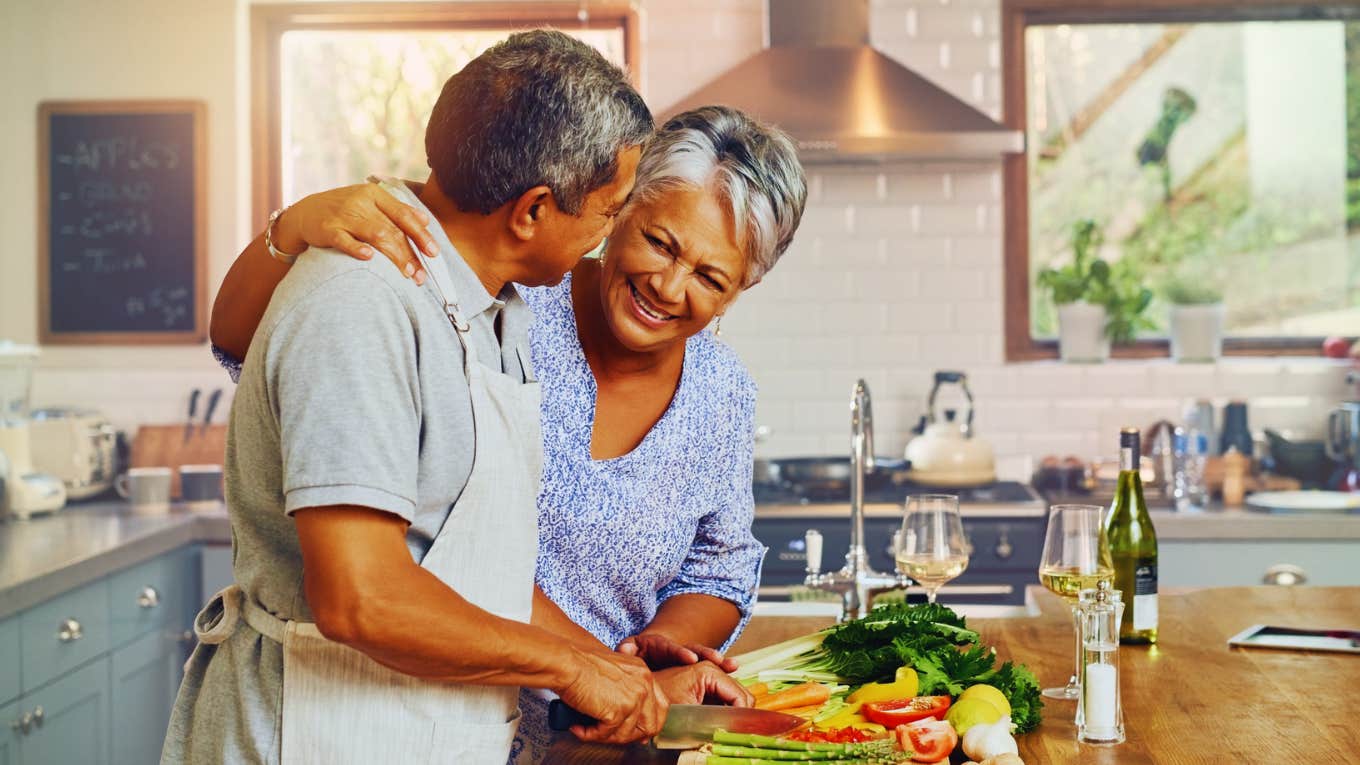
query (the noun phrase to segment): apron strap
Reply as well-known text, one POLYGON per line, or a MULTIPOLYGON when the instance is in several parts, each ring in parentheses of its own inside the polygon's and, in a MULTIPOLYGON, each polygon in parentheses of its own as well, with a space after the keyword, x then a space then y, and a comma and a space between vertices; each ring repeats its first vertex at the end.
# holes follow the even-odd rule
POLYGON ((209 645, 216 645, 225 642, 235 631, 242 621, 263 636, 282 644, 289 629, 312 636, 320 636, 320 632, 313 623, 284 620, 268 612, 251 598, 247 597, 237 584, 232 584, 215 594, 201 610, 194 619, 194 633, 200 642, 209 645))

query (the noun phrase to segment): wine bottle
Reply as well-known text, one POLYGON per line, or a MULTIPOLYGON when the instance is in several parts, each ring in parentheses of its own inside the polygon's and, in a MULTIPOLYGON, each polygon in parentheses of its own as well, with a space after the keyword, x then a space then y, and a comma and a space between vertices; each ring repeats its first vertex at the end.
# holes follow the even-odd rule
POLYGON ((1140 435, 1138 429, 1125 427, 1120 432, 1120 471, 1115 495, 1106 522, 1107 537, 1114 569, 1114 587, 1121 591, 1126 608, 1122 616, 1120 639, 1122 643, 1156 643, 1158 631, 1158 561, 1156 535, 1145 503, 1140 473, 1140 435))

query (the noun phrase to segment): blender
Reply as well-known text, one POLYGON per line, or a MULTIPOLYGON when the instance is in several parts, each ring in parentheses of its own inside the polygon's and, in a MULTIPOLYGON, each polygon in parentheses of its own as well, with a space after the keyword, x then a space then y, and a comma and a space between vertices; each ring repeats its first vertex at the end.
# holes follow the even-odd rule
POLYGON ((29 395, 33 365, 39 351, 34 347, 18 345, 8 341, 0 341, 0 452, 5 456, 0 462, 8 475, 0 475, 0 481, 5 488, 0 506, 0 515, 11 515, 24 518, 61 509, 66 501, 65 489, 61 480, 53 476, 36 472, 33 467, 30 444, 29 417, 29 395))

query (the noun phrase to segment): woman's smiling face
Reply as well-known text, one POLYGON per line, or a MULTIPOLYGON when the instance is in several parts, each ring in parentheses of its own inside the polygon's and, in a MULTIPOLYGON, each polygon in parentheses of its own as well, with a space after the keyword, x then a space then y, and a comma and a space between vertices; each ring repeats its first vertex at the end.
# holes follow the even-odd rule
POLYGON ((602 270, 601 287, 606 319, 614 336, 626 347, 637 352, 658 350, 696 334, 727 308, 743 287, 747 268, 746 257, 738 246, 735 220, 719 195, 708 189, 684 184, 657 192, 651 199, 632 202, 619 219, 606 247, 602 270))

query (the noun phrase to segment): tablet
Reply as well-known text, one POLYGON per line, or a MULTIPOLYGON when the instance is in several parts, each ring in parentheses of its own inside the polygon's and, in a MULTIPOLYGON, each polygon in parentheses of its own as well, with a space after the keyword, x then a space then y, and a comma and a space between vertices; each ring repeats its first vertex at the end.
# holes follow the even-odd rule
POLYGON ((1270 648, 1277 649, 1360 653, 1360 630, 1314 630, 1264 625, 1254 625, 1228 639, 1229 646, 1270 648))

